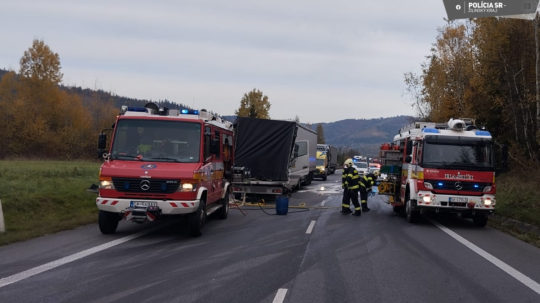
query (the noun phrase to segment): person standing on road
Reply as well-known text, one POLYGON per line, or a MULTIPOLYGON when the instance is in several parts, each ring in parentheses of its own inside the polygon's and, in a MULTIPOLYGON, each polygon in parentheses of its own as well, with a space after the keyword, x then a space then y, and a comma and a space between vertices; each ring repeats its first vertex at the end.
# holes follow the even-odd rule
POLYGON ((354 216, 361 216, 361 209, 360 204, 358 200, 358 194, 359 184, 358 182, 359 178, 358 171, 353 167, 353 163, 352 159, 347 159, 344 164, 342 176, 342 187, 344 190, 343 194, 342 207, 341 213, 346 214, 352 213, 350 207, 351 199, 355 209, 354 216))
POLYGON ((362 207, 362 211, 367 212, 371 211, 370 210, 367 205, 368 192, 371 191, 373 185, 380 174, 379 170, 374 172, 375 173, 369 173, 365 175, 361 178, 359 182, 360 188, 361 203, 362 207))

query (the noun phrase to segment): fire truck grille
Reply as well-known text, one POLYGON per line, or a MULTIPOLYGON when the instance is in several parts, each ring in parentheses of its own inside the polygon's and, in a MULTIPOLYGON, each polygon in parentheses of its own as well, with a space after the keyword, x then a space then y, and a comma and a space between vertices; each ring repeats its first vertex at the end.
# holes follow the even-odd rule
POLYGON ((113 183, 116 190, 120 192, 127 192, 150 193, 173 193, 179 188, 180 180, 153 179, 131 178, 112 178, 113 183))
POLYGON ((430 180, 426 180, 423 182, 428 182, 432 184, 434 191, 441 190, 453 190, 473 192, 482 192, 486 186, 490 186, 490 183, 469 182, 457 181, 450 181, 430 180))

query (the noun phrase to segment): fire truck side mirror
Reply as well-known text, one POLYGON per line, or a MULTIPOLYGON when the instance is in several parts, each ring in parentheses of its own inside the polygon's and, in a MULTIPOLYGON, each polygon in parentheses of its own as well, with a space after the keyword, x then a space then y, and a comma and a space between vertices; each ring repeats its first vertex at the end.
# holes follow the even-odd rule
POLYGON ((99 134, 98 143, 98 149, 102 149, 102 150, 106 148, 106 145, 107 137, 105 133, 101 133, 99 134))
POLYGON ((412 158, 409 154, 407 157, 406 155, 405 161, 406 163, 410 163, 412 160, 412 158))

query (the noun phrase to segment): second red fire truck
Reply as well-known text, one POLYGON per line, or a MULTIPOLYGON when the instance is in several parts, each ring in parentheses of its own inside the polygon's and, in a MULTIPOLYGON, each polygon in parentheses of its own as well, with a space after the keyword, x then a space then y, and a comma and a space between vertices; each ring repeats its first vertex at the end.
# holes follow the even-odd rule
POLYGON ((388 203, 392 205, 396 212, 405 212, 409 222, 415 222, 421 212, 427 211, 460 213, 462 217, 472 218, 477 226, 485 226, 489 215, 493 214, 496 205, 495 162, 492 136, 488 131, 475 127, 473 119, 452 119, 446 123, 416 122, 401 128, 391 144, 384 144, 381 148, 380 157, 383 163, 381 173, 387 174, 387 179, 379 184, 378 193, 389 196, 388 203))

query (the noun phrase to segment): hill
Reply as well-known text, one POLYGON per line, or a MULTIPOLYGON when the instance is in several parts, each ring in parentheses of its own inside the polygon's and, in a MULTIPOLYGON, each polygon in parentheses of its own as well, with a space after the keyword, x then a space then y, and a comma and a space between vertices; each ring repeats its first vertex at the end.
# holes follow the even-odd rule
MULTIPOLYGON (((327 143, 343 149, 355 149, 365 156, 377 157, 381 143, 391 142, 400 128, 407 124, 412 122, 413 117, 409 116, 398 116, 394 117, 367 119, 347 119, 329 123, 321 123, 324 130, 326 144, 327 143)), ((232 115, 226 115, 221 117, 227 121, 235 122, 236 116, 232 115)), ((318 123, 313 123, 310 127, 315 131, 318 123)))

